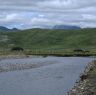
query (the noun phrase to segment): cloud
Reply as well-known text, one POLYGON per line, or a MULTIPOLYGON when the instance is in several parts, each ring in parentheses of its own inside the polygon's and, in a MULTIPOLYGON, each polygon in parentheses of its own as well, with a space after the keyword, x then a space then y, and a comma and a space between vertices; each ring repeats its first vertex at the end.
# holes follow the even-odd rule
POLYGON ((12 14, 10 14, 6 15, 6 16, 5 20, 10 21, 16 19, 18 16, 18 14, 14 13, 12 14))
POLYGON ((11 27, 28 28, 41 26, 42 27, 46 25, 52 26, 58 24, 71 24, 78 25, 82 27, 95 27, 96 25, 96 0, 0 0, 0 25, 7 26, 7 27, 11 27))
POLYGON ((23 10, 29 10, 30 12, 30 10, 34 11, 32 10, 37 11, 35 10, 42 11, 49 11, 56 10, 54 11, 61 9, 59 10, 64 10, 68 9, 73 10, 71 9, 83 8, 87 7, 94 6, 96 5, 96 0, 90 0, 92 1, 88 0, 27 0, 29 1, 25 0, 0 0, 0 8, 6 10, 10 9, 10 10, 14 9, 13 10, 17 9, 15 10, 20 10, 18 9, 23 10))

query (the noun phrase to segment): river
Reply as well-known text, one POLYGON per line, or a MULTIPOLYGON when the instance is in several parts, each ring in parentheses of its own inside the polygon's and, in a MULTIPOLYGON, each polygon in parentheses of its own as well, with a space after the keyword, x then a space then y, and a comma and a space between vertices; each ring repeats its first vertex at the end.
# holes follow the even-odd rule
POLYGON ((2 68, 4 69, 3 72, 0 73, 0 95, 66 95, 69 90, 73 87, 76 81, 79 77, 80 74, 84 72, 85 67, 93 60, 93 58, 85 57, 55 57, 51 56, 45 57, 40 56, 38 57, 34 56, 36 57, 23 58, 19 58, 1 59, 0 62, 0 68, 2 68), (20 66, 22 66, 18 69, 16 68, 20 66), (4 71, 8 70, 7 71, 7 72, 4 71), (27 69, 26 67, 27 65, 27 69))

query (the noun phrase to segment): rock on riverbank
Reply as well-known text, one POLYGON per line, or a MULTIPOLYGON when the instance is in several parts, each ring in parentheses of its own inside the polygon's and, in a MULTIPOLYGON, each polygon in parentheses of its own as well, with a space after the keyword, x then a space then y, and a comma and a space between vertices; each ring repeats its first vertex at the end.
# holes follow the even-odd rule
POLYGON ((94 61, 88 65, 85 70, 84 73, 80 76, 80 80, 77 82, 76 83, 72 90, 67 94, 70 95, 96 95, 96 61, 94 61))

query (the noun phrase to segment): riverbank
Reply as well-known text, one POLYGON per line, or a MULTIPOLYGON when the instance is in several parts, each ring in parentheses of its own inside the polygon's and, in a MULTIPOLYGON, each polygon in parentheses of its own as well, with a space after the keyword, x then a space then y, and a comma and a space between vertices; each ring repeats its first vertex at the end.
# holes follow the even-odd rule
POLYGON ((68 94, 69 95, 96 95, 96 61, 93 61, 92 63, 87 66, 83 74, 80 76, 80 80, 76 82, 75 86, 73 88, 68 94))
POLYGON ((9 56, 13 57, 17 56, 15 57, 23 57, 21 56, 25 57, 29 57, 34 55, 39 56, 45 56, 43 57, 50 56, 56 56, 60 57, 58 56, 63 57, 85 57, 92 56, 96 56, 96 51, 84 52, 75 52, 72 50, 51 50, 47 51, 46 49, 46 51, 40 50, 35 50, 31 51, 0 51, 0 57, 4 56, 5 57, 11 57, 9 56))

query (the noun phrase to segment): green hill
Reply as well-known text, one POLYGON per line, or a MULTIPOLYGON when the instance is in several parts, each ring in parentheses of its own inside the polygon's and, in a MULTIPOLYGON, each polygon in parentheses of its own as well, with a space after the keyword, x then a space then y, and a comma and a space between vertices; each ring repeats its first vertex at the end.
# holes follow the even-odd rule
POLYGON ((72 30, 56 30, 40 29, 31 29, 27 30, 24 30, 16 32, 0 32, 0 47, 1 51, 3 49, 11 49, 13 47, 18 46, 24 48, 26 50, 32 50, 36 49, 45 50, 52 50, 69 49, 74 49, 78 48, 91 49, 96 49, 96 29, 88 29, 72 30))

